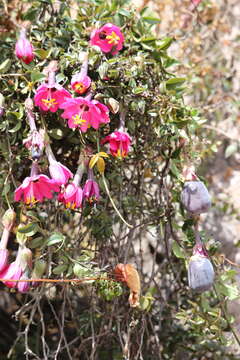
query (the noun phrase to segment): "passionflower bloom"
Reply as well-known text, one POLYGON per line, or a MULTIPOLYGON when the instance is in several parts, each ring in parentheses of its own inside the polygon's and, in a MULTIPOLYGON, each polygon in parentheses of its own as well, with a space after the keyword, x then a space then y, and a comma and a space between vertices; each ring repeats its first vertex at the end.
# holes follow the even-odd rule
POLYGON ((202 247, 202 246, 198 244, 194 247, 193 255, 190 259, 188 267, 188 277, 189 287, 193 290, 200 293, 208 290, 212 287, 214 280, 214 270, 211 262, 206 252, 202 247))
POLYGON ((39 107, 41 110, 45 111, 56 112, 59 108, 61 104, 65 102, 67 98, 71 98, 71 94, 61 86, 55 82, 54 86, 50 86, 46 83, 41 85, 37 88, 36 93, 34 97, 34 101, 35 105, 39 107))
POLYGON ((95 29, 91 34, 90 43, 90 45, 97 46, 105 53, 110 53, 113 55, 117 54, 119 50, 121 50, 123 46, 124 38, 119 27, 110 23, 107 23, 99 29, 95 29))
POLYGON ((113 156, 121 158, 125 157, 128 154, 131 142, 131 138, 128 133, 121 131, 114 131, 114 132, 104 138, 101 142, 103 144, 108 142, 110 147, 110 151, 113 156))
POLYGON ((84 76, 81 72, 74 75, 73 76, 71 80, 71 86, 73 90, 79 94, 84 94, 90 86, 91 84, 91 80, 89 76, 85 75, 84 76))
POLYGON ((100 196, 99 186, 98 186, 97 182, 91 179, 88 179, 85 184, 83 190, 83 197, 91 204, 98 201, 100 196))
POLYGON ((71 184, 68 184, 63 192, 58 195, 58 199, 59 201, 64 203, 66 207, 73 210, 77 208, 80 208, 82 204, 83 194, 81 187, 73 183, 69 183, 71 184))
POLYGON ((85 98, 80 97, 76 98, 70 98, 65 101, 60 107, 60 108, 65 110, 61 116, 66 119, 68 119, 68 126, 71 128, 80 128, 82 132, 86 132, 88 128, 92 127, 97 130, 101 124, 110 122, 109 115, 109 111, 107 107, 99 102, 94 100, 92 101, 85 98))
POLYGON ((51 199, 53 196, 53 192, 59 192, 59 185, 53 180, 48 178, 46 175, 41 174, 39 175, 35 175, 25 178, 22 184, 15 190, 14 199, 15 201, 19 201, 23 200, 27 205, 32 205, 39 201, 42 202, 46 198, 51 199))
POLYGON ((33 47, 30 42, 26 37, 26 30, 24 29, 22 29, 20 33, 19 39, 17 41, 15 47, 15 52, 16 56, 24 62, 24 63, 29 64, 34 58, 33 47))
POLYGON ((207 189, 204 184, 200 181, 196 180, 198 181, 189 181, 185 182, 184 187, 181 194, 181 201, 185 209, 190 213, 194 215, 197 215, 208 211, 211 205, 211 199, 207 189))

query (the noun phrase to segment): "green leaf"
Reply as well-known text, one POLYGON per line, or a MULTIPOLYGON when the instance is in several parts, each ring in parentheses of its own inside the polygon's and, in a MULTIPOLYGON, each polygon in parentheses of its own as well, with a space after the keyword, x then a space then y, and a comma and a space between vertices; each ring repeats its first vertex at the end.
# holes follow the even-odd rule
POLYGON ((161 20, 157 18, 153 17, 142 17, 143 21, 148 23, 149 24, 157 24, 161 23, 161 20))
POLYGON ((46 77, 45 75, 37 71, 33 71, 31 74, 31 81, 34 83, 39 81, 43 81, 46 77))
POLYGON ((156 38, 154 37, 142 37, 141 40, 143 42, 152 42, 156 40, 156 38))
POLYGON ((53 233, 48 239, 47 239, 45 244, 46 246, 50 246, 55 244, 64 242, 65 238, 66 237, 62 234, 58 232, 53 233))
POLYGON ((169 90, 174 89, 178 87, 183 84, 186 80, 186 78, 173 78, 166 81, 166 88, 169 90))
POLYGON ((40 237, 35 238, 29 242, 28 243, 28 247, 32 249, 39 248, 41 248, 44 244, 44 238, 40 236, 40 237))
POLYGON ((139 94, 147 90, 146 89, 146 88, 141 87, 137 87, 135 88, 134 88, 132 92, 135 94, 139 94))
POLYGON ((36 212, 32 210, 28 210, 26 214, 28 217, 31 217, 31 219, 37 222, 40 222, 40 220, 37 213, 36 212))
POLYGON ((178 180, 180 176, 180 175, 179 171, 176 165, 172 162, 170 168, 172 175, 176 177, 178 180))
POLYGON ((49 57, 50 53, 51 53, 52 49, 46 50, 42 49, 38 49, 34 51, 38 57, 42 60, 47 59, 45 58, 49 57))
POLYGON ((21 122, 17 122, 17 123, 13 128, 8 130, 10 133, 15 133, 16 132, 22 127, 22 123, 21 122))
POLYGON ((181 258, 186 258, 186 253, 185 255, 184 249, 181 248, 176 241, 174 241, 172 247, 173 252, 176 257, 181 258))
POLYGON ((68 266, 68 264, 61 264, 57 266, 53 269, 53 273, 56 275, 60 275, 60 274, 65 272, 67 270, 68 266))
POLYGON ((171 44, 173 40, 171 37, 167 37, 163 39, 162 40, 157 42, 157 49, 160 50, 166 50, 171 44))
POLYGON ((118 13, 124 16, 130 18, 128 17, 132 17, 131 16, 130 12, 122 8, 120 9, 119 9, 118 13))
POLYGON ((20 234, 24 234, 29 237, 32 236, 39 231, 39 227, 37 223, 30 223, 22 227, 18 227, 18 231, 20 234))
POLYGON ((0 73, 4 73, 8 71, 10 69, 11 65, 11 61, 10 59, 6 59, 5 61, 0 64, 0 73))
POLYGON ((235 153, 237 152, 238 148, 238 143, 236 142, 234 143, 233 143, 228 146, 227 147, 225 151, 225 158, 227 158, 231 156, 235 153))
POLYGON ((79 278, 90 277, 91 273, 91 269, 88 268, 81 265, 77 263, 75 263, 73 269, 73 273, 79 278))
POLYGON ((7 182, 4 186, 2 193, 3 196, 7 195, 9 193, 10 189, 10 184, 7 182))
POLYGON ((186 80, 186 78, 173 78, 168 80, 167 79, 166 84, 171 84, 169 85, 174 84, 181 84, 185 82, 186 80))
POLYGON ((54 129, 49 130, 49 135, 53 138, 57 140, 58 140, 62 139, 64 135, 63 130, 62 130, 58 128, 54 128, 54 129))
POLYGON ((38 11, 39 11, 38 8, 33 8, 31 7, 25 14, 21 14, 23 15, 23 20, 28 20, 32 22, 33 21, 36 19, 38 11))
POLYGON ((228 300, 234 300, 238 298, 239 298, 240 294, 238 288, 236 284, 234 285, 230 285, 221 283, 217 283, 216 286, 219 292, 225 296, 226 296, 230 299, 228 300))

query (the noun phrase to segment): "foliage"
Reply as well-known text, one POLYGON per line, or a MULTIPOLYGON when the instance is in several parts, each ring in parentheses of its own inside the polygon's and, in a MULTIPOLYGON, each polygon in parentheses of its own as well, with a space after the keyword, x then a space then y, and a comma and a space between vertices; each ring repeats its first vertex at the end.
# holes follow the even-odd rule
MULTIPOLYGON (((87 279, 84 283, 72 282, 65 284, 44 283, 27 294, 20 296, 18 314, 19 333, 10 353, 12 359, 19 358, 24 349, 27 358, 46 359, 61 357, 61 359, 184 359, 203 358, 206 354, 215 359, 235 359, 230 350, 225 347, 233 341, 231 319, 227 313, 227 300, 236 298, 239 294, 234 282, 235 272, 224 266, 217 250, 217 242, 202 235, 213 261, 217 275, 215 289, 200 295, 192 294, 187 285, 186 266, 193 247, 193 222, 187 218, 180 204, 180 196, 183 180, 181 174, 183 165, 197 162, 202 155, 198 133, 203 122, 196 110, 184 104, 183 95, 186 88, 186 78, 172 73, 172 66, 176 61, 167 54, 173 40, 169 37, 159 38, 152 32, 159 19, 149 15, 144 8, 139 15, 128 1, 105 1, 101 0, 61 2, 33 0, 23 2, 23 9, 19 21, 31 21, 31 39, 37 58, 34 62, 28 65, 16 60, 13 51, 16 40, 14 28, 1 35, 3 52, 0 66, 1 90, 5 100, 5 114, 0 124, 1 176, 2 209, 7 209, 9 203, 16 209, 20 226, 16 230, 16 238, 27 238, 27 246, 34 250, 34 258, 47 261, 47 279, 87 279), (98 130, 90 129, 83 134, 68 128, 60 113, 43 113, 34 108, 37 125, 46 127, 53 151, 58 160, 76 173, 80 152, 88 146, 93 150, 93 156, 90 165, 100 186, 101 198, 94 206, 86 203, 82 210, 68 210, 55 199, 29 207, 13 201, 14 190, 29 175, 31 162, 23 141, 29 133, 24 106, 27 97, 33 97, 36 89, 45 77, 43 70, 53 58, 59 62, 57 81, 66 88, 70 88, 71 76, 81 68, 81 51, 89 51, 89 75, 93 81, 92 87, 95 99, 109 106, 111 122, 98 130), (103 53, 94 47, 88 47, 91 30, 109 22, 120 27, 125 36, 124 49, 114 56, 103 53), (141 276, 142 292, 139 308, 130 308, 127 300, 128 290, 113 278, 114 265, 121 262, 134 262, 141 276), (101 145, 101 139, 119 127, 119 116, 124 113, 126 127, 133 140, 132 148, 128 156, 121 160, 106 154, 106 147, 101 145)), ((43 156, 40 161, 42 173, 48 173, 47 157, 43 156)), ((14 256, 15 245, 13 240, 11 247, 14 256)), ((18 295, 13 293, 11 298, 16 299, 18 295)))

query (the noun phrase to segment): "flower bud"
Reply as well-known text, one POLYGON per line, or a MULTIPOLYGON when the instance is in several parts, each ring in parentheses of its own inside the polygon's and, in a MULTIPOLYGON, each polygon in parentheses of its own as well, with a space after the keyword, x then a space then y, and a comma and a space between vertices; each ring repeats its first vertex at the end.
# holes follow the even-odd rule
POLYGON ((16 217, 16 213, 11 208, 7 210, 4 214, 2 218, 2 223, 4 227, 5 228, 10 231, 14 224, 16 217))
POLYGON ((196 292, 200 293, 208 290, 212 287, 214 280, 214 270, 211 262, 207 256, 202 255, 198 253, 197 253, 191 257, 189 262, 188 269, 188 277, 189 287, 196 292))
POLYGON ((181 201, 185 209, 190 213, 196 215, 202 213, 207 212, 211 205, 211 199, 207 189, 204 184, 200 181, 189 181, 185 182, 184 187, 181 194, 181 201))
POLYGON ((24 62, 24 63, 29 64, 34 58, 33 47, 28 39, 27 40, 26 34, 26 30, 23 28, 20 33, 20 36, 15 46, 15 52, 16 56, 24 62))

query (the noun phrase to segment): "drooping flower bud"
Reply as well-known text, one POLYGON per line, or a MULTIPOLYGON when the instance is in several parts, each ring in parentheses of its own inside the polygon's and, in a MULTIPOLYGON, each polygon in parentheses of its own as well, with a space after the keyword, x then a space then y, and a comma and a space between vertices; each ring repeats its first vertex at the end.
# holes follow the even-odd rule
POLYGON ((28 39, 27 40, 26 33, 26 29, 23 28, 20 33, 20 36, 15 46, 15 52, 16 56, 24 62, 24 63, 29 64, 34 58, 33 47, 28 39))
POLYGON ((5 228, 10 231, 14 224, 16 218, 16 214, 13 209, 9 208, 4 214, 2 218, 2 223, 4 227, 5 228))
POLYGON ((197 215, 208 211, 211 205, 211 199, 207 189, 204 184, 200 181, 196 180, 198 181, 189 181, 185 182, 184 187, 181 194, 181 201, 185 209, 190 213, 194 215, 197 215))
POLYGON ((200 293, 208 290, 212 287, 214 280, 214 269, 205 249, 198 243, 194 248, 193 255, 190 259, 188 267, 188 277, 189 287, 196 292, 200 293))

